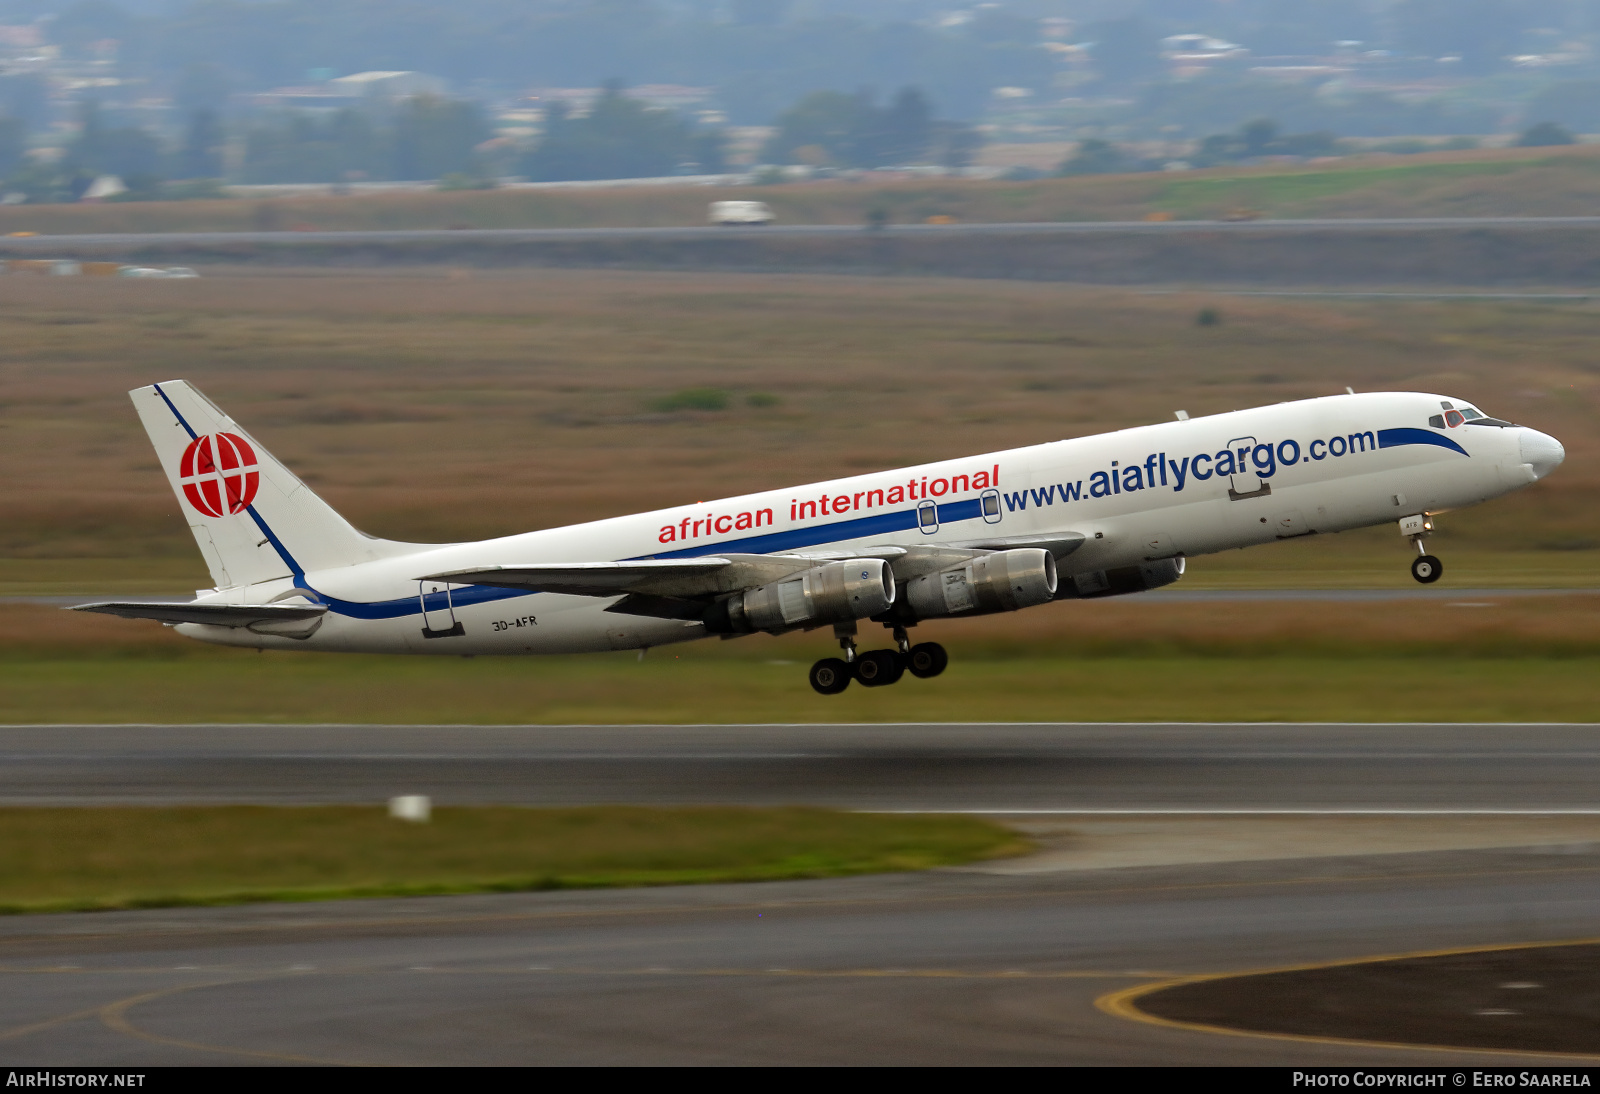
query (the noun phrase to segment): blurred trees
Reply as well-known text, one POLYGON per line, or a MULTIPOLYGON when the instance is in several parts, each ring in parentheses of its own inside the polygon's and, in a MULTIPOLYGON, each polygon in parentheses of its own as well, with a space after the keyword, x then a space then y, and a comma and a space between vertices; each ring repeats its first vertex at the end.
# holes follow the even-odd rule
POLYGON ((223 154, 225 134, 217 114, 210 109, 196 109, 190 116, 183 145, 177 156, 174 175, 184 179, 219 178, 223 175, 223 154))
POLYGON ((1111 174, 1138 171, 1144 169, 1143 164, 1114 143, 1100 138, 1091 138, 1081 141, 1071 155, 1061 163, 1056 173, 1063 176, 1097 174, 1111 174))
POLYGON ((1571 145, 1576 143, 1575 136, 1560 125, 1552 122, 1542 122, 1532 126, 1520 135, 1516 143, 1520 147, 1542 147, 1571 145))
MULTIPOLYGON (((247 183, 344 182, 359 180, 429 180, 452 174, 480 178, 486 169, 475 149, 493 133, 477 104, 421 95, 401 103, 389 124, 383 124, 364 110, 344 109, 322 119, 303 114, 288 114, 259 121, 245 129, 242 180, 247 183)), ((192 128, 190 142, 199 148, 201 136, 192 128)))
POLYGON ((1322 156, 1338 154, 1339 146, 1336 136, 1326 130, 1291 135, 1282 133, 1276 121, 1262 118, 1247 123, 1233 133, 1212 135, 1203 139, 1191 160, 1194 166, 1201 167, 1241 162, 1268 156, 1322 156))
POLYGON ((420 96, 404 101, 393 124, 393 163, 388 176, 397 179, 436 179, 451 173, 482 174, 474 148, 494 134, 480 107, 475 103, 429 96, 420 96))
POLYGON ((159 141, 147 131, 136 127, 108 127, 104 122, 99 104, 91 99, 80 104, 78 135, 66 145, 62 163, 69 173, 88 176, 111 174, 126 178, 132 176, 160 177, 163 172, 163 152, 159 141))
POLYGON ((359 178, 388 178, 390 162, 389 147, 369 116, 356 110, 343 110, 323 120, 304 115, 292 114, 252 124, 245 132, 241 180, 247 183, 323 182, 334 183, 359 178))
POLYGON ((1126 115, 1136 130, 1150 134, 1171 133, 1192 137, 1232 129, 1264 116, 1276 119, 1284 128, 1295 131, 1325 130, 1345 135, 1382 136, 1411 136, 1495 133, 1500 128, 1499 112, 1482 105, 1444 103, 1435 100, 1405 101, 1383 92, 1357 90, 1335 95, 1309 85, 1280 81, 1217 75, 1180 82, 1162 82, 1147 86, 1126 115))
POLYGON ((778 117, 777 130, 761 153, 766 162, 867 168, 939 162, 963 167, 981 141, 975 130, 957 123, 935 122, 931 105, 919 88, 905 86, 882 108, 867 91, 850 94, 823 90, 806 96, 778 117))
MULTIPOLYGON (((675 173, 698 156, 711 155, 714 149, 703 137, 698 144, 685 123, 671 112, 650 109, 643 103, 625 96, 618 81, 609 81, 587 115, 572 119, 563 104, 557 101, 547 110, 543 136, 523 159, 520 173, 534 181, 553 181, 663 176, 675 173)), ((720 160, 720 144, 714 152, 720 160)))
MULTIPOLYGON (((1187 161, 1196 168, 1247 162, 1273 156, 1311 157, 1338 154, 1341 150, 1338 139, 1334 134, 1324 131, 1294 134, 1283 133, 1275 120, 1262 118, 1247 123, 1234 132, 1212 135, 1203 139, 1187 161)), ((1159 170, 1165 165, 1163 159, 1142 157, 1128 148, 1103 139, 1091 138, 1081 141, 1073 152, 1056 170, 1059 175, 1107 174, 1159 170)))

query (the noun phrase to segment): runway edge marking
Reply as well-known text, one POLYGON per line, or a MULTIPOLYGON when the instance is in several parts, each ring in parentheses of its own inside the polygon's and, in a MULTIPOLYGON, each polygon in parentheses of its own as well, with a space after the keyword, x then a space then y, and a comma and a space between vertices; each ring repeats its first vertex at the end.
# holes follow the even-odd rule
POLYGON ((133 1026, 126 1013, 132 1008, 155 1000, 202 989, 259 983, 284 978, 279 976, 215 980, 160 989, 113 1001, 95 1009, 103 1024, 114 1032, 157 1044, 210 1053, 321 1066, 350 1067, 381 1066, 347 1061, 332 1060, 281 1052, 213 1045, 158 1034, 133 1026))
POLYGON ((1229 972, 1190 974, 1109 992, 1096 998, 1094 1006, 1105 1014, 1143 1024, 1215 1035, 1355 1047, 1563 1059, 1568 1060, 1600 1060, 1600 1055, 1594 1054, 1487 1048, 1469 1046, 1380 1041, 1319 1035, 1259 1031, 1158 1017, 1136 1007, 1140 998, 1183 985, 1279 973, 1297 972, 1423 958, 1600 944, 1598 937, 1551 941, 1457 947, 1350 958, 1229 972))

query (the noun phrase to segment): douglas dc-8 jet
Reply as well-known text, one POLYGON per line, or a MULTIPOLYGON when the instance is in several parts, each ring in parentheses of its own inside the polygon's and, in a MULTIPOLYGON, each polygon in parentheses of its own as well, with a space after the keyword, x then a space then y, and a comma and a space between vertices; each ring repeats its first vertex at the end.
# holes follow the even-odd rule
POLYGON ((203 642, 265 649, 459 655, 514 655, 645 649, 689 640, 831 627, 844 653, 813 664, 809 682, 822 694, 940 674, 947 655, 937 642, 910 643, 909 629, 924 622, 1151 590, 1178 581, 1189 557, 1290 538, 1394 522, 1417 550, 1410 571, 1420 583, 1438 581, 1443 566, 1425 547, 1435 513, 1485 501, 1542 479, 1564 460, 1564 447, 1549 435, 1488 416, 1460 398, 1422 393, 1352 393, 1164 423, 470 543, 416 544, 374 538, 358 531, 193 386, 174 380, 130 392, 216 584, 187 604, 120 601, 82 605, 77 609, 158 621, 203 642), (889 629, 894 648, 857 651, 858 626, 869 621, 889 629))

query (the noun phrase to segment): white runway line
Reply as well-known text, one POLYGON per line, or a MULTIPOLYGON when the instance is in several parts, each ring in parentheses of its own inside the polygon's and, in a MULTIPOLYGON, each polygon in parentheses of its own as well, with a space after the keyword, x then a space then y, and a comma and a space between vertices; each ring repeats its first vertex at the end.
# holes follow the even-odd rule
POLYGON ((934 814, 1043 816, 1048 815, 1093 816, 1439 816, 1447 817, 1470 816, 1600 816, 1600 808, 1431 808, 1093 808, 942 808, 931 807, 914 809, 858 809, 853 812, 875 814, 934 814))

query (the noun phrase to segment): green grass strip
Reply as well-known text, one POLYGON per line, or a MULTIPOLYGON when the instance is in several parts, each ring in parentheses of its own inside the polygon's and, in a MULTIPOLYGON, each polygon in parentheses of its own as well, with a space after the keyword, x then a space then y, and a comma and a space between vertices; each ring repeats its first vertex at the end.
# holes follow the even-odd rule
POLYGON ((158 808, 0 808, 0 913, 9 914, 495 892, 507 892, 817 878, 926 869, 1025 852, 1031 846, 1013 832, 983 820, 959 816, 858 814, 797 807, 761 809, 729 807, 656 808, 624 806, 550 808, 450 807, 436 809, 427 824, 395 820, 377 806, 210 806, 158 808))

